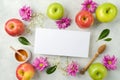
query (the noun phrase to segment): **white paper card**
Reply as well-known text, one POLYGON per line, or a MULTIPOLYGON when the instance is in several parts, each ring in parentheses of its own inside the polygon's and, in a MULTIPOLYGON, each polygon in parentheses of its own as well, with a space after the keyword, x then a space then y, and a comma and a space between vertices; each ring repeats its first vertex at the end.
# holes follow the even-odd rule
POLYGON ((81 57, 88 57, 89 49, 90 36, 90 32, 86 32, 74 31, 65 30, 51 29, 46 29, 36 28, 35 39, 35 45, 34 52, 37 54, 53 55, 66 56, 81 57))

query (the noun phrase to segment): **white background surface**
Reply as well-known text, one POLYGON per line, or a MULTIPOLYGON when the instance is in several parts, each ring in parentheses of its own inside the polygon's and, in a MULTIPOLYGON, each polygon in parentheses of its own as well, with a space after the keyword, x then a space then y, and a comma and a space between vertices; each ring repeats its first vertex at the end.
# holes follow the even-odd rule
MULTIPOLYGON (((65 8, 65 16, 67 16, 71 18, 72 19, 72 23, 70 27, 66 29, 75 30, 80 30, 82 29, 78 28, 74 21, 74 18, 76 14, 81 8, 81 2, 82 4, 83 0, 1 0, 0 3, 0 80, 16 80, 16 74, 15 76, 16 67, 20 64, 16 62, 14 58, 14 54, 12 50, 10 50, 9 46, 13 45, 16 49, 17 48, 23 47, 28 48, 33 52, 34 45, 32 46, 24 46, 18 42, 17 37, 12 37, 7 34, 4 29, 4 25, 7 20, 11 18, 17 18, 21 19, 18 12, 19 8, 20 8, 24 5, 28 5, 36 12, 40 12, 44 14, 46 16, 46 12, 47 6, 51 3, 56 1, 61 3, 65 8)), ((104 43, 108 44, 107 45, 107 48, 104 54, 100 55, 95 62, 101 62, 102 59, 104 55, 108 54, 112 56, 112 55, 116 55, 114 56, 118 57, 118 61, 120 60, 120 46, 119 48, 120 42, 120 12, 119 14, 120 8, 120 1, 118 0, 95 0, 98 4, 102 4, 104 2, 109 2, 113 3, 117 6, 118 10, 118 14, 115 20, 109 23, 100 23, 96 21, 95 20, 95 24, 89 29, 88 29, 84 31, 89 31, 92 33, 91 37, 90 48, 89 57, 87 60, 86 58, 62 57, 49 56, 50 62, 53 63, 57 61, 58 59, 56 58, 59 58, 59 60, 63 67, 65 65, 67 58, 69 63, 73 60, 78 62, 82 68, 84 66, 85 66, 97 50, 98 46, 99 46, 104 43), (107 28, 111 30, 109 37, 112 37, 113 40, 111 42, 107 42, 101 41, 96 42, 98 36, 103 29, 104 29, 107 28), (55 59, 57 60, 54 60, 55 59)), ((57 69, 57 71, 50 75, 47 75, 44 70, 44 72, 37 72, 35 76, 32 80, 91 80, 91 79, 86 71, 86 74, 84 75, 77 75, 76 77, 66 76, 63 75, 61 70, 59 69, 57 69)), ((119 80, 120 76, 119 77, 120 71, 120 62, 118 62, 118 68, 117 70, 113 71, 108 71, 108 75, 105 80, 119 80)), ((56 24, 53 21, 46 17, 45 21, 43 27, 48 28, 56 28, 56 24)), ((32 28, 33 30, 32 34, 22 35, 25 36, 33 45, 34 41, 34 28, 32 28)), ((34 55, 33 53, 33 56, 30 62, 37 56, 41 56, 39 55, 34 55)))

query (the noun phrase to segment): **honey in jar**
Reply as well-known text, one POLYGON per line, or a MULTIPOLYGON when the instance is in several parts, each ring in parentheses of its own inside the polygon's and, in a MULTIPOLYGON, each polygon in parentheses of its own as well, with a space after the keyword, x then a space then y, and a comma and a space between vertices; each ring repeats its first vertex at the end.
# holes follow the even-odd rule
MULTIPOLYGON (((15 57, 17 61, 22 62, 26 61, 21 57, 23 56, 18 55, 20 54, 15 53, 15 57)), ((24 57, 25 55, 26 59, 28 58, 28 54, 25 50, 21 49, 19 49, 18 52, 20 52, 24 57)))

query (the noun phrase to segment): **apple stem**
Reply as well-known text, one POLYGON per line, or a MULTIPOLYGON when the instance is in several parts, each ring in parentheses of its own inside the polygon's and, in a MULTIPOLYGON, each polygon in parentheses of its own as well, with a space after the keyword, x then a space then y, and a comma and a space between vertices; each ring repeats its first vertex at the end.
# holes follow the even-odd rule
POLYGON ((107 14, 109 12, 110 8, 108 8, 106 12, 107 14))
POLYGON ((106 44, 102 44, 104 45, 101 45, 98 49, 96 53, 90 61, 84 68, 80 70, 80 74, 84 74, 85 72, 85 70, 86 72, 89 67, 93 62, 99 55, 99 54, 103 53, 106 48, 106 44))

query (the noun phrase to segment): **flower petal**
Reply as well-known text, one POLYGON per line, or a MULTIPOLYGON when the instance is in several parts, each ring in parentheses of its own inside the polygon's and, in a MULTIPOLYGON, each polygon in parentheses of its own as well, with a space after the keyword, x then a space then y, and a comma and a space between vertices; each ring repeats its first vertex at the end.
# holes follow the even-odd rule
POLYGON ((84 3, 80 4, 83 6, 82 9, 82 10, 86 10, 92 13, 94 13, 97 7, 97 3, 92 1, 93 0, 85 0, 84 3))
POLYGON ((43 71, 48 65, 48 63, 47 58, 42 57, 38 57, 34 59, 36 60, 33 61, 33 66, 38 70, 43 71), (42 66, 39 65, 42 64, 42 66))
POLYGON ((117 67, 117 58, 113 55, 111 58, 109 55, 105 55, 107 56, 104 56, 103 61, 102 61, 105 67, 109 70, 115 70, 117 67), (109 62, 110 62, 110 63, 109 64, 109 62))
POLYGON ((23 20, 27 21, 31 21, 30 20, 32 16, 32 12, 33 13, 30 7, 28 6, 23 6, 23 7, 19 9, 19 13, 23 20))
POLYGON ((71 23, 71 19, 66 17, 67 18, 62 18, 61 20, 57 20, 56 23, 59 29, 64 29, 68 27, 71 23))

